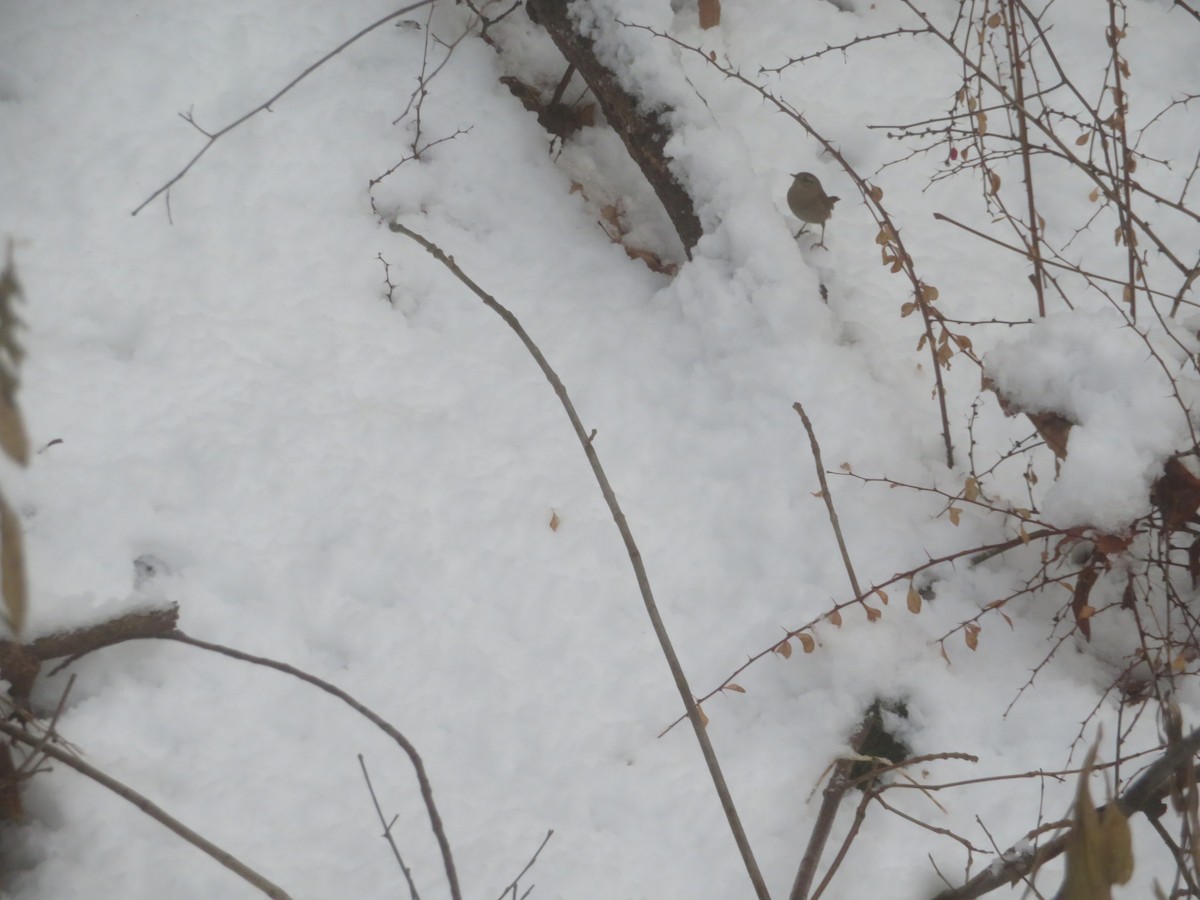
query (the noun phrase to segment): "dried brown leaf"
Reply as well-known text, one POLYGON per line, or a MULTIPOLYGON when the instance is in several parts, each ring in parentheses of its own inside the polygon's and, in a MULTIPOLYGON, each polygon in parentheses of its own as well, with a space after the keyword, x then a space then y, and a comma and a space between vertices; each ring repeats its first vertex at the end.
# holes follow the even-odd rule
POLYGON ((908 610, 914 614, 920 614, 922 606, 922 599, 918 591, 910 584, 907 593, 906 601, 908 610))
POLYGON ((716 26, 720 23, 721 13, 720 0, 699 0, 698 4, 699 10, 699 24, 702 29, 709 29, 716 26))
POLYGON ((978 499, 981 493, 977 479, 973 476, 968 476, 965 481, 963 495, 967 501, 972 502, 978 499))
POLYGON ((1091 591, 1099 576, 1096 566, 1091 566, 1081 572, 1074 587, 1071 606, 1077 627, 1087 641, 1091 640, 1090 618, 1095 614, 1095 609, 1088 603, 1091 591))
POLYGON ((1095 760, 1096 749, 1094 745, 1086 757, 1079 781, 1066 852, 1066 871, 1063 884, 1057 896, 1065 900, 1112 900, 1112 885, 1128 883, 1132 875, 1134 864, 1131 831, 1126 817, 1115 802, 1108 802, 1102 810, 1096 808, 1091 798, 1088 783, 1095 760))
POLYGON ((978 642, 978 636, 981 630, 979 625, 972 623, 965 625, 964 632, 965 641, 969 649, 973 651, 977 650, 978 642))

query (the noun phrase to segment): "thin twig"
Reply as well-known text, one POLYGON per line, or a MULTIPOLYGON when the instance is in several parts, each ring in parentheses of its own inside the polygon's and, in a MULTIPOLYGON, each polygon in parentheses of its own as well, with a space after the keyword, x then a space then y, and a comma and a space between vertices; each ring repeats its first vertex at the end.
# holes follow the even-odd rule
MULTIPOLYGON (((990 75, 955 44, 953 37, 938 28, 927 13, 920 9, 913 0, 899 0, 902 4, 912 11, 924 23, 931 33, 948 46, 981 82, 985 83, 1018 112, 1026 116, 1026 120, 1045 136, 1068 161, 1077 162, 1078 158, 1056 133, 1050 125, 1019 104, 1000 82, 990 75)), ((1131 209, 1123 208, 1122 213, 1146 235, 1183 276, 1191 278, 1193 270, 1179 260, 1146 220, 1134 214, 1131 209)), ((1078 164, 1077 168, 1093 181, 1102 196, 1118 204, 1122 201, 1119 192, 1105 183, 1099 175, 1086 165, 1078 164)), ((1079 90, 1067 80, 1073 90, 1079 90)), ((1044 45, 1049 52, 1049 45, 1047 41, 1044 45)), ((1032 18, 1033 22, 1036 28, 1036 18, 1032 18)))
POLYGON ((170 815, 142 794, 87 763, 74 754, 27 734, 23 728, 4 720, 0 720, 0 732, 12 739, 36 749, 40 753, 65 765, 103 786, 124 799, 183 839, 211 857, 273 900, 290 900, 290 895, 229 853, 206 839, 170 815))
POLYGON ((415 772, 430 822, 442 856, 452 900, 463 900, 450 846, 433 796, 432 789, 423 761, 416 749, 395 727, 347 693, 329 682, 283 662, 243 652, 227 646, 198 639, 177 630, 170 633, 137 635, 129 639, 149 639, 170 640, 287 674, 313 686, 339 699, 372 723, 396 742, 409 758, 415 772))
POLYGON ((420 1, 393 12, 364 28, 308 67, 269 99, 219 130, 211 133, 199 128, 189 114, 184 117, 208 137, 207 142, 177 174, 156 190, 132 211, 131 215, 135 216, 151 202, 179 182, 217 140, 260 112, 268 111, 273 104, 311 73, 364 36, 389 21, 423 6, 431 4, 434 0, 420 0, 420 1))
POLYGON ((413 880, 410 869, 404 862, 401 854, 392 834, 392 829, 395 823, 395 818, 389 823, 385 817, 370 779, 363 755, 360 752, 357 756, 371 798, 380 822, 383 828, 382 836, 389 844, 407 882, 412 900, 420 900, 418 891, 413 880))
POLYGON ((848 551, 833 502, 831 492, 826 478, 819 445, 812 425, 801 403, 797 402, 792 405, 799 415, 809 437, 811 448, 823 498, 853 592, 856 597, 862 594, 848 551))
POLYGON ((524 867, 502 892, 496 900, 502 900, 510 891, 515 896, 519 881, 532 867, 535 864, 540 853, 554 833, 553 829, 550 829, 533 855, 524 867))
POLYGON ((847 833, 834 858, 831 862, 830 867, 812 895, 813 900, 817 900, 821 897, 844 860, 851 844, 857 836, 865 818, 867 806, 874 797, 872 792, 866 791, 855 811, 855 816, 847 833))
MULTIPOLYGON (((942 213, 934 213, 933 218, 953 225, 977 237, 1029 259, 1029 255, 1027 250, 1003 241, 962 223, 942 213)), ((1042 258, 1041 263, 1046 266, 1051 266, 1078 274, 1095 280, 1118 285, 1126 285, 1125 280, 1102 275, 1082 269, 1081 265, 1068 263, 1052 259, 1042 258)), ((1165 292, 1155 290, 1147 292, 1151 295, 1169 298, 1175 296, 1165 292)))
POLYGON ((76 676, 72 674, 63 690, 50 722, 45 729, 39 742, 17 770, 14 777, 18 779, 26 773, 32 774, 38 763, 38 758, 41 754, 43 747, 56 737, 56 727, 66 703, 67 698, 76 680, 76 676))
POLYGON ((1151 825, 1175 859, 1178 873, 1186 883, 1188 887, 1188 896, 1195 897, 1200 896, 1200 886, 1196 882, 1189 870, 1189 863, 1187 857, 1165 828, 1159 818, 1152 816, 1149 820, 1151 825))
POLYGON ((626 548, 647 613, 692 725, 717 793, 751 881, 760 900, 769 900, 770 895, 740 820, 711 742, 706 732, 705 723, 656 604, 640 551, 591 440, 562 382, 541 351, 513 314, 466 275, 460 267, 437 245, 398 222, 392 222, 389 227, 394 231, 405 235, 421 246, 443 265, 511 328, 531 355, 554 390, 577 436, 626 548))
POLYGON ((1024 35, 1018 28, 1018 18, 1015 0, 1008 0, 1009 21, 1008 26, 1008 43, 1012 76, 1015 93, 1020 146, 1029 219, 1028 254, 1033 264, 1034 271, 1031 277, 1037 299, 1039 318, 1046 318, 1046 309, 1044 293, 1045 277, 1043 269, 1041 245, 1042 238, 1035 198, 1034 179, 1032 165, 1032 148, 1029 141, 1028 126, 1025 109, 1026 102, 1020 46, 1020 40, 1024 35))

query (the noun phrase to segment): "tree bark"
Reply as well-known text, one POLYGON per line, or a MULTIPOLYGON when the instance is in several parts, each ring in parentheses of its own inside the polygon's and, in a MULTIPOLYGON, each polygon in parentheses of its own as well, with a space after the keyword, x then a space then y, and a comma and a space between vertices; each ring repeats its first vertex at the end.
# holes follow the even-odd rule
POLYGON ((639 167, 659 198, 672 222, 681 241, 688 259, 703 233, 690 196, 670 171, 664 147, 671 134, 663 113, 644 113, 639 111, 636 98, 623 88, 614 74, 599 61, 595 54, 593 42, 579 33, 567 10, 569 0, 528 0, 526 8, 531 20, 545 28, 567 61, 574 66, 595 96, 608 122, 620 136, 630 155, 639 167))

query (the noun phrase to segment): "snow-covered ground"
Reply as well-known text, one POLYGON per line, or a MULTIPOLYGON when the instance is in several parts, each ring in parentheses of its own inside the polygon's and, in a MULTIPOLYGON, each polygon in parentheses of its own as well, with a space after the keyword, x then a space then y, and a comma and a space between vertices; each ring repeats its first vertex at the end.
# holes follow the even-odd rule
MULTIPOLYGON (((255 107, 335 45, 393 8, 379 0, 342 3, 0 0, 0 235, 10 236, 28 302, 21 404, 37 454, 25 473, 6 468, 0 482, 27 525, 31 637, 171 600, 188 634, 288 662, 342 687, 395 725, 424 755, 466 896, 495 897, 555 829, 529 876, 536 898, 732 898, 752 895, 690 729, 655 736, 682 712, 616 529, 556 396, 511 330, 430 256, 375 215, 367 183, 411 153, 413 116, 396 125, 421 72, 427 11, 371 33, 216 144, 168 194, 130 216, 205 143, 177 112, 213 132, 255 107), (159 574, 135 584, 135 560, 151 560, 159 574)), ((590 4, 601 52, 623 60, 633 88, 674 107, 672 153, 706 230, 691 263, 617 137, 596 127, 557 147, 498 78, 513 73, 550 91, 564 67, 551 41, 519 10, 493 31, 503 54, 468 34, 429 88, 420 119, 425 141, 456 135, 400 167, 372 191, 376 210, 426 235, 520 319, 565 382, 622 503, 694 693, 707 694, 747 658, 851 596, 794 402, 811 416, 828 467, 960 492, 966 476, 970 404, 981 397, 975 451, 980 470, 1033 429, 1003 416, 966 359, 945 373, 958 468, 947 471, 919 315, 900 316, 908 284, 880 264, 876 226, 846 175, 794 121, 690 52, 612 21, 647 24, 709 49, 795 106, 883 191, 921 275, 956 319, 1026 319, 1035 314, 1026 263, 931 216, 988 225, 972 176, 927 183, 947 162, 935 153, 875 172, 908 151, 875 128, 944 115, 962 65, 930 38, 898 37, 767 75, 759 67, 919 20, 898 3, 725 0, 721 27, 700 33, 692 5, 609 0, 590 4), (813 170, 840 200, 822 250, 785 213, 790 172, 813 170), (602 233, 599 208, 620 201, 631 242, 682 263, 674 278, 652 272, 602 233)), ((904 701, 910 717, 893 722, 915 753, 977 755, 926 763, 911 776, 935 783, 1076 765, 1104 722, 1109 759, 1119 708, 1105 692, 1127 647, 1096 622, 1100 654, 1069 640, 1008 709, 1055 642, 1053 618, 1068 597, 1016 601, 984 624, 976 648, 936 640, 1016 586, 1004 562, 947 568, 919 616, 905 610, 903 582, 876 623, 848 608, 842 627, 817 626, 818 650, 761 660, 706 705, 710 732, 773 896, 786 896, 818 808, 810 795, 874 698, 904 701)), ((406 896, 358 768, 361 752, 423 898, 447 897, 442 867, 407 758, 350 709, 288 677, 177 644, 135 641, 84 658, 58 730, 87 757, 301 899, 406 896)), ((1043 328, 971 330, 1013 397, 1051 396, 1079 418, 1059 484, 1049 452, 1040 450, 1041 495, 1056 523, 1120 526, 1146 512, 1149 483, 1188 432, 1163 375, 1100 299, 1079 296, 1075 315, 1055 296, 1043 328)), ((3 831, 4 897, 258 897, 246 884, 109 792, 58 765, 26 784, 27 820, 3 831)), ((954 526, 940 497, 834 477, 831 487, 860 581, 874 585, 934 557, 1013 536, 1003 520, 970 511, 954 526)), ((964 847, 873 806, 827 897, 924 898, 965 873, 964 847)), ((941 791, 886 794, 904 812, 991 851, 1068 812, 1075 779, 1015 779, 941 791)), ((1164 0, 1132 0, 1128 44, 1141 120, 1197 84, 1195 23, 1164 0)), ((1084 72, 1105 67, 1104 24, 1082 0, 1058 0, 1059 29, 1084 72)), ((1171 865, 1159 839, 1135 819, 1136 878, 1120 896, 1143 897, 1171 865)), ((1046 182, 1045 217, 1066 230, 1088 215, 1087 187, 1046 182)), ((1200 125, 1178 113, 1154 134, 1188 175, 1200 125)), ((1108 224, 1078 239, 1078 254, 1120 274, 1108 224)), ((464 32, 469 11, 442 0, 431 27, 446 42, 464 32)), ((1155 717, 1145 714, 1126 749, 1156 747, 1155 717)), ((43 679, 34 701, 52 710, 67 676, 43 679)), ((1195 687, 1179 684, 1188 721, 1200 714, 1195 687)), ((1020 462, 1000 489, 1023 501, 1020 462)), ((947 22, 957 6, 936 0, 929 12, 947 22)), ((1061 860, 1038 880, 1051 895, 1061 860)), ((851 824, 843 809, 828 856, 851 824)))

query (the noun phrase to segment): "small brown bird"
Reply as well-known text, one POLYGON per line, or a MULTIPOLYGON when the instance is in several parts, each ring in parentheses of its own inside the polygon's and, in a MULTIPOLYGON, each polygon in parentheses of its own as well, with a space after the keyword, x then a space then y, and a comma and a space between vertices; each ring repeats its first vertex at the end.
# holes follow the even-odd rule
POLYGON ((808 224, 821 224, 821 241, 814 246, 824 246, 824 234, 825 224, 832 214, 834 205, 840 198, 836 196, 827 196, 818 178, 810 172, 801 172, 793 175, 793 182, 787 193, 787 201, 791 212, 805 224, 796 234, 797 239, 806 229, 808 224))

